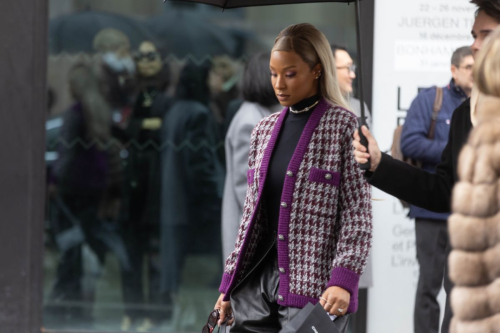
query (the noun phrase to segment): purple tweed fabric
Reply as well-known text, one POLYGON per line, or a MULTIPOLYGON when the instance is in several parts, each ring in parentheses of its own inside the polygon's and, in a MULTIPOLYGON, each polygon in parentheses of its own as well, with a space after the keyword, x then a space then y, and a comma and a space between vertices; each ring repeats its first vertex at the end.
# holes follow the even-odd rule
MULTIPOLYGON (((330 106, 323 98, 313 112, 303 132, 289 165, 282 194, 277 243, 279 267, 284 269, 280 272, 279 297, 278 303, 285 306, 303 308, 308 302, 317 303, 323 292, 330 286, 340 286, 351 293, 351 302, 347 312, 356 313, 359 277, 362 273, 371 247, 372 229, 371 192, 352 153, 351 140, 357 125, 356 117, 344 108, 330 106)), ((267 227, 267 221, 262 209, 261 199, 271 156, 288 108, 264 119, 253 129, 249 158, 249 181, 242 219, 234 251, 227 259, 220 290, 228 301, 230 292, 248 271, 249 265, 267 227)))

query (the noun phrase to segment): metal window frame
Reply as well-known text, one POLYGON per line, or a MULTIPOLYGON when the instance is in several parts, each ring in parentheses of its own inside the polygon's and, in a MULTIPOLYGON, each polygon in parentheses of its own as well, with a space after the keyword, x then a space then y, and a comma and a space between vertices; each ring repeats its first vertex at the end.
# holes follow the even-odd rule
POLYGON ((45 163, 44 165, 46 102, 47 31, 48 12, 47 0, 0 1, 0 139, 3 144, 0 150, 0 219, 2 227, 0 234, 0 330, 4 333, 40 332, 42 324, 42 278, 45 187, 45 163))
MULTIPOLYGON (((43 287, 43 262, 44 246, 43 241, 46 179, 44 158, 45 146, 45 122, 47 110, 47 87, 46 83, 48 48, 48 0, 0 0, 0 140, 2 144, 0 150, 0 217, 2 228, 0 235, 0 326, 2 333, 29 333, 50 332, 42 327, 43 287)), ((361 55, 365 64, 364 76, 365 96, 366 102, 371 109, 373 53, 374 0, 366 0, 362 7, 362 33, 365 53, 361 55)), ((59 330, 53 332, 65 333, 59 330)))

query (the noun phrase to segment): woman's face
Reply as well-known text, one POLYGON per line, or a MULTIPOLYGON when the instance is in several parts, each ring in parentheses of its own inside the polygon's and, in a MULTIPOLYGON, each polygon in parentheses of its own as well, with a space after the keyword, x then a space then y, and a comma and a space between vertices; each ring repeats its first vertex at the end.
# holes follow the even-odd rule
POLYGON ((137 56, 137 64, 138 70, 140 75, 144 77, 151 77, 157 75, 161 70, 163 65, 161 57, 157 49, 153 43, 145 41, 141 44, 137 56))
POLYGON ((299 55, 294 52, 279 51, 275 51, 271 53, 270 64, 270 69, 272 84, 276 95, 281 105, 286 106, 291 106, 306 98, 316 95, 318 92, 318 78, 321 72, 321 64, 317 64, 312 70, 307 63, 303 61, 299 55))

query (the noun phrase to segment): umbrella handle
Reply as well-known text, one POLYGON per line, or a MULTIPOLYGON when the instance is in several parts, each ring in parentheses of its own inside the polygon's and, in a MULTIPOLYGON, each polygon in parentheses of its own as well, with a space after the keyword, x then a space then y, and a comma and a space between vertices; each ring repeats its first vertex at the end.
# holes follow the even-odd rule
MULTIPOLYGON (((366 137, 363 133, 361 129, 362 126, 366 126, 366 122, 364 118, 361 118, 359 122, 359 127, 358 131, 360 138, 360 142, 366 149, 367 153, 369 152, 368 149, 368 141, 366 137)), ((363 170, 369 170, 371 166, 371 159, 369 158, 367 162, 363 164, 360 164, 360 168, 363 170)))
MULTIPOLYGON (((363 65, 362 58, 363 50, 362 52, 361 31, 361 14, 360 9, 359 0, 356 0, 355 2, 357 37, 358 65, 361 74, 358 77, 358 81, 359 91, 361 115, 359 123, 359 127, 360 143, 365 146, 368 153, 368 140, 362 132, 361 127, 366 124, 363 88, 364 90, 363 81, 363 65)), ((371 166, 371 161, 370 159, 365 163, 360 165, 362 170, 369 170, 371 166)))

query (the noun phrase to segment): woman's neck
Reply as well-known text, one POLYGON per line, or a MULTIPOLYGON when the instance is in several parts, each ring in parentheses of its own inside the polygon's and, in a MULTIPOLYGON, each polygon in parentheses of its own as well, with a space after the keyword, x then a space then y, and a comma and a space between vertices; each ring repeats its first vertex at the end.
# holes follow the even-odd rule
POLYGON ((292 109, 296 111, 301 110, 305 108, 309 107, 318 101, 320 101, 319 100, 321 96, 318 94, 317 94, 310 97, 306 98, 295 104, 291 106, 292 109))

